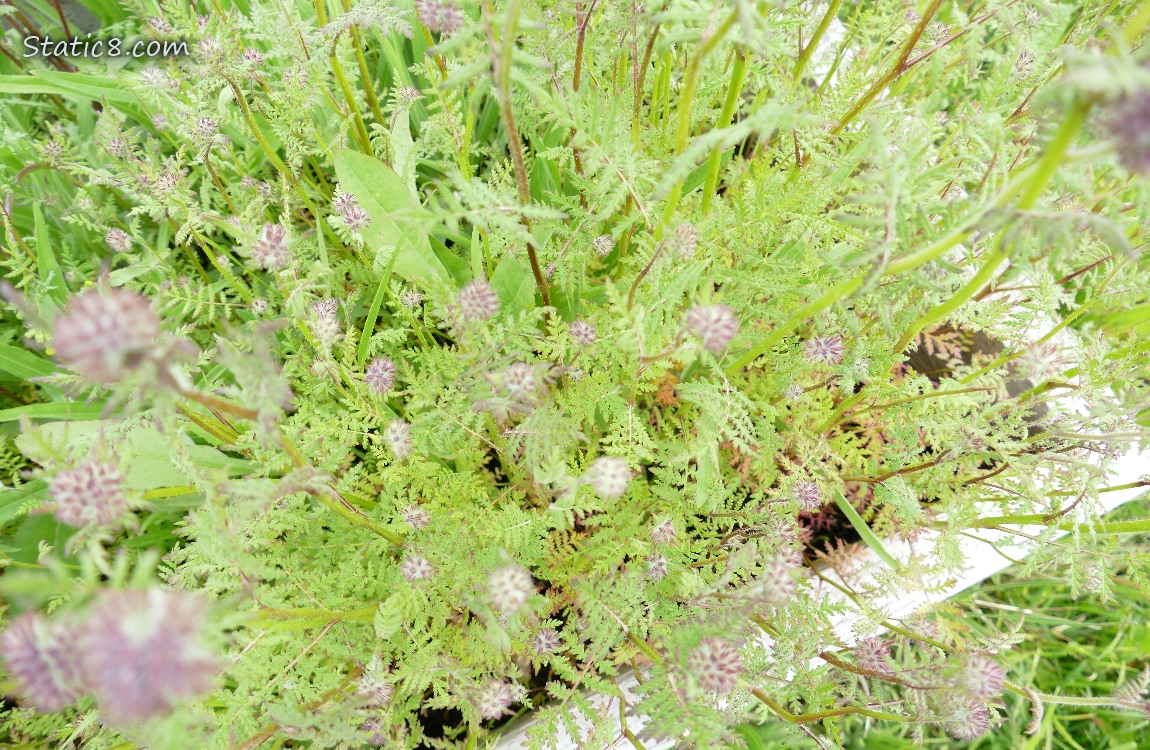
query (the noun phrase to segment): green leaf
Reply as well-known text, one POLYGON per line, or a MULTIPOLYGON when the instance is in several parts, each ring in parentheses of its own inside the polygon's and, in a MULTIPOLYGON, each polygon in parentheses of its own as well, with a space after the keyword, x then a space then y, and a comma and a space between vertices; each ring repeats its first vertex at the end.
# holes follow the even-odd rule
POLYGON ((881 542, 854 508, 847 500, 841 491, 835 490, 837 504, 866 545, 881 559, 894 570, 899 570, 901 567, 897 561, 883 546, 881 542))
POLYGON ((435 278, 447 280, 451 275, 432 249, 425 232, 411 218, 422 211, 422 207, 415 204, 402 178, 378 159, 347 149, 339 150, 334 159, 337 176, 342 188, 353 195, 371 218, 371 224, 361 232, 367 245, 377 254, 388 255, 395 252, 392 267, 395 273, 407 280, 428 282, 435 278))
POLYGON ((102 402, 88 404, 69 402, 36 403, 14 408, 0 410, 0 423, 17 422, 22 416, 31 419, 46 419, 72 421, 100 419, 105 406, 102 402))
POLYGON ((385 277, 380 280, 371 303, 362 331, 357 350, 357 364, 362 367, 365 361, 372 334, 389 280, 385 277))
POLYGON ((535 303, 534 282, 533 276, 526 264, 507 254, 501 261, 492 275, 490 283, 499 296, 503 308, 509 311, 516 312, 532 309, 535 303))
POLYGON ((16 488, 0 493, 0 526, 6 524, 20 515, 21 509, 29 504, 33 500, 43 500, 47 495, 48 484, 42 480, 35 480, 16 488))
POLYGON ((50 361, 22 348, 0 343, 0 372, 9 374, 20 380, 26 380, 51 374, 55 369, 55 365, 50 361))
POLYGON ((61 307, 65 304, 69 291, 63 273, 52 249, 48 234, 48 230, 42 214, 41 203, 38 201, 33 204, 38 266, 41 279, 49 287, 49 294, 61 307))

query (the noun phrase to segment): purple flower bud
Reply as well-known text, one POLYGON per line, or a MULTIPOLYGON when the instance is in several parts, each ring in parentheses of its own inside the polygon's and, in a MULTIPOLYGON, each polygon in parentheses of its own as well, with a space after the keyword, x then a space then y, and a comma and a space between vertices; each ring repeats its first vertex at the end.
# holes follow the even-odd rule
POLYGON ((430 514, 425 508, 418 506, 411 506, 403 512, 404 521, 414 530, 418 530, 427 527, 430 522, 430 514))
POLYGON ((666 558, 660 554, 652 554, 645 559, 648 564, 646 575, 648 580, 657 583, 665 578, 668 573, 668 566, 666 558))
POLYGON ((45 712, 60 711, 86 693, 79 657, 75 645, 75 634, 71 625, 61 621, 51 622, 39 614, 28 613, 14 619, 0 639, 0 655, 25 704, 45 712))
POLYGON ((476 322, 490 319, 496 315, 499 309, 499 300, 494 290, 486 280, 480 279, 475 279, 464 286, 458 294, 455 305, 461 320, 468 322, 476 322))
POLYGON ((595 252, 601 256, 607 256, 613 251, 615 243, 611 235, 605 235, 596 236, 592 242, 592 246, 595 252))
POLYGON ((982 702, 966 695, 959 695, 948 698, 941 707, 941 716, 945 730, 958 739, 966 741, 972 741, 980 737, 989 730, 990 715, 987 706, 982 702))
POLYGON ((75 468, 59 472, 52 480, 49 489, 53 502, 56 518, 70 526, 79 527, 108 524, 120 517, 128 510, 128 504, 123 492, 124 477, 115 466, 97 461, 91 461, 75 468))
POLYGON ((689 258, 693 255, 697 247, 697 230, 692 224, 688 223, 678 224, 675 231, 668 240, 668 249, 670 250, 681 258, 689 258))
POLYGON ((739 323, 731 308, 722 304, 698 306, 689 309, 683 321, 689 331, 702 340, 704 348, 713 353, 721 353, 739 329, 739 323))
POLYGON ((372 360, 367 367, 365 375, 365 381, 373 392, 379 395, 385 395, 392 389, 396 381, 397 371, 395 363, 388 358, 380 357, 372 360))
POLYGON ((828 336, 814 337, 807 341, 804 346, 806 358, 813 364, 837 365, 843 360, 844 346, 841 336, 828 336))
POLYGON ((671 543, 676 538, 676 534, 673 523, 671 519, 666 519, 654 527, 650 534, 652 541, 662 545, 671 543))
POLYGON ((501 612, 508 614, 513 614, 523 607, 531 595, 535 592, 534 583, 530 574, 523 568, 515 564, 509 564, 495 570, 488 576, 487 589, 493 605, 501 612))
POLYGON ((55 354, 61 361, 75 369, 84 378, 96 384, 110 384, 120 381, 146 361, 152 355, 160 329, 160 323, 147 298, 129 290, 116 288, 111 290, 90 289, 72 297, 65 312, 56 319, 54 329, 55 354))
POLYGON ((983 653, 974 653, 967 656, 962 665, 959 675, 959 684, 966 694, 974 698, 983 699, 988 699, 1000 693, 1004 686, 1006 671, 1002 666, 983 653))
POLYGON ((219 130, 219 121, 206 117, 202 117, 195 120, 194 125, 196 134, 203 138, 211 138, 217 134, 219 130))
POLYGON ((286 266, 291 262, 292 258, 286 238, 286 230, 282 225, 267 223, 263 227, 257 240, 251 248, 251 256, 258 266, 270 270, 277 270, 286 266))
POLYGON ((536 396, 540 384, 532 367, 526 363, 518 362, 509 366, 502 374, 501 385, 504 391, 512 398, 522 401, 530 401, 536 396))
POLYGON ((792 486, 792 495, 798 503, 801 510, 808 512, 814 512, 820 509, 824 503, 823 497, 821 489, 816 483, 806 480, 798 480, 792 486))
POLYGON ((212 689, 220 664, 202 640, 207 612, 202 601, 190 593, 178 590, 153 588, 145 591, 136 590, 104 591, 91 609, 80 637, 86 675, 99 701, 101 717, 110 727, 123 728, 140 721, 166 714, 176 705, 200 696, 212 689))
POLYGON ((344 223, 348 230, 358 232, 370 225, 371 221, 370 217, 367 212, 358 205, 355 205, 348 208, 342 215, 344 223))
POLYGON ((618 499, 625 494, 627 485, 632 475, 625 460, 615 457, 600 457, 591 463, 586 473, 586 480, 590 483, 597 494, 604 499, 618 499))
POLYGON ((859 640, 856 644, 854 650, 855 661, 860 668, 883 674, 893 674, 893 670, 889 662, 891 647, 890 642, 878 637, 870 637, 859 640))
POLYGON ((463 14, 460 8, 451 0, 415 0, 414 6, 419 20, 428 30, 437 32, 443 36, 448 36, 459 30, 463 24, 463 14))
POLYGON ((534 652, 540 656, 556 652, 560 649, 562 645, 560 637, 557 631, 553 629, 544 629, 535 635, 531 642, 531 647, 534 652))
POLYGON ((120 253, 128 253, 131 249, 131 238, 124 230, 117 228, 111 228, 105 236, 105 243, 114 251, 120 253))
POLYGON ((400 300, 401 304, 407 309, 412 310, 421 304, 423 299, 423 294, 415 290, 409 290, 404 291, 401 295, 400 300))
POLYGON ((596 329, 594 325, 586 321, 580 320, 576 320, 569 325, 569 332, 575 342, 580 345, 585 346, 590 346, 596 341, 596 329))
POLYGON ((701 688, 709 693, 726 694, 732 691, 738 684, 738 678, 744 669, 741 655, 737 647, 725 639, 713 637, 703 639, 687 658, 687 668, 692 672, 701 688))
POLYGON ((432 575, 432 567, 429 561, 425 558, 419 555, 412 553, 408 553, 400 564, 399 569, 401 575, 409 582, 421 581, 430 579, 432 575))
POLYGON ((414 447, 411 435, 411 428, 406 422, 397 419, 390 423, 385 433, 384 438, 397 461, 402 461, 411 455, 414 447))

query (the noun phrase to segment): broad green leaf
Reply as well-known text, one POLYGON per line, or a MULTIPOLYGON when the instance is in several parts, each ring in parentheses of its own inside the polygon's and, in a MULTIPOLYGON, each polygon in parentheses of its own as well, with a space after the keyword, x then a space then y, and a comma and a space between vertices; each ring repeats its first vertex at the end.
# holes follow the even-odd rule
POLYGON ((51 374, 55 369, 54 363, 24 349, 6 344, 0 344, 0 372, 9 374, 20 380, 26 380, 51 374))
POLYGON ((501 261, 492 275, 490 283, 499 296, 504 309, 512 312, 533 309, 535 301, 535 283, 532 273, 526 264, 508 254, 501 261))
POLYGON ((376 254, 389 255, 396 252, 392 265, 394 272, 408 281, 429 281, 433 278, 448 280, 451 275, 433 251, 426 235, 409 217, 422 209, 414 203, 401 177, 378 159, 345 148, 336 153, 335 160, 336 173, 342 188, 353 195, 371 218, 371 223, 362 233, 366 243, 376 254))
POLYGON ((20 513, 21 508, 28 506, 37 500, 42 501, 47 497, 47 483, 42 480, 35 480, 23 485, 0 493, 0 527, 17 517, 20 513))
POLYGON ((61 306, 65 303, 69 291, 64 276, 57 259, 52 249, 47 226, 42 214, 41 203, 38 201, 33 204, 33 211, 39 272, 41 280, 49 286, 49 295, 61 306))

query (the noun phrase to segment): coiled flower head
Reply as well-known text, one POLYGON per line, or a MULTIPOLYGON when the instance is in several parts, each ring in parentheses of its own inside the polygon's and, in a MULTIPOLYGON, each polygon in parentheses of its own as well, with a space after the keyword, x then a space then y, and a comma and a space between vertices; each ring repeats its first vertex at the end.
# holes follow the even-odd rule
POLYGON ((560 637, 557 631, 553 629, 543 629, 534 636, 531 642, 532 649, 536 654, 540 656, 556 652, 560 649, 562 645, 560 637))
POLYGON ((626 491, 627 485, 632 475, 624 459, 614 457, 604 456, 594 460, 588 468, 585 477, 599 496, 605 499, 616 499, 622 497, 626 491))
POLYGON ((493 604, 497 610, 506 614, 513 614, 521 609, 535 590, 533 581, 529 572, 520 566, 512 563, 498 568, 489 575, 487 583, 487 590, 493 604))
POLYGON ((448 36, 459 30, 463 24, 463 11, 451 0, 415 0, 414 6, 419 20, 428 30, 436 32, 444 36, 448 36))
POLYGON ((989 730, 990 714, 986 705, 981 701, 966 695, 956 695, 948 698, 940 708, 941 718, 946 731, 956 738, 965 741, 972 741, 982 736, 989 730))
POLYGON ((105 242, 112 250, 118 253, 128 253, 131 249, 131 238, 125 231, 119 228, 111 228, 105 236, 105 242))
POLYGON ((654 583, 661 581, 668 575, 668 566, 666 558, 662 555, 657 553, 649 556, 646 559, 648 566, 645 574, 647 579, 654 583))
POLYGON ((397 371, 395 363, 387 358, 379 357, 373 359, 366 368, 365 381, 371 390, 378 395, 385 395, 392 389, 396 381, 397 371))
POLYGON ((817 483, 806 480, 797 480, 791 487, 792 495, 799 505, 802 511, 810 512, 814 512, 820 509, 824 503, 822 491, 817 483))
POLYGON ((75 646, 75 634, 70 624, 63 621, 50 621, 36 613, 27 613, 14 619, 0 638, 0 655, 17 688, 24 704, 45 712, 60 711, 86 693, 79 655, 75 646))
POLYGON ((722 304, 711 305, 695 306, 688 311, 684 319, 684 323, 687 329, 702 341, 704 348, 713 353, 721 353, 739 330, 739 322, 731 308, 722 304))
POLYGON ((738 685, 738 678, 744 669, 742 658, 737 646, 725 639, 714 637, 708 637, 703 639, 687 658, 687 667, 695 677, 700 687, 709 693, 724 694, 731 692, 738 685))
POLYGON ((430 513, 424 508, 416 505, 408 507, 403 513, 403 520, 414 530, 418 530, 427 527, 430 522, 430 513))
POLYGON ((569 325, 569 332, 575 342, 582 346, 590 346, 596 341, 596 329, 594 325, 586 321, 580 320, 576 320, 569 325))
POLYGON ((203 642, 207 611, 202 601, 190 593, 178 590, 153 588, 148 590, 105 590, 91 609, 80 634, 85 674, 100 703, 101 719, 111 727, 120 728, 167 713, 178 704, 206 693, 213 687, 220 663, 203 642))
POLYGON ((611 235, 604 234, 595 237, 592 242, 592 247, 597 254, 604 257, 608 255, 613 251, 615 244, 613 237, 611 235))
POLYGON ((967 695, 979 699, 988 699, 1001 693, 1005 683, 1006 669, 984 653, 972 653, 965 658, 959 672, 958 681, 961 688, 967 695))
POLYGON ((475 279, 464 286, 457 295, 455 306, 459 316, 464 322, 477 322, 487 320, 495 316, 499 310, 499 300, 495 291, 485 279, 475 279))
POLYGON ((686 259, 694 255, 698 242, 698 236, 696 228, 691 223, 682 223, 677 226, 674 232, 668 240, 668 249, 680 257, 686 259))
POLYGON ((650 534, 652 541, 662 545, 671 543, 676 538, 676 534, 673 523, 671 519, 667 519, 654 526, 650 534))
POLYGON ((871 671, 883 674, 893 674, 893 670, 889 661, 891 646, 889 642, 879 637, 867 637, 859 640, 855 645, 854 654, 855 660, 858 666, 871 671))
POLYGON ((338 304, 334 299, 322 299, 313 304, 311 329, 317 340, 324 346, 330 346, 341 338, 343 334, 341 325, 337 316, 338 304))
POLYGON ((52 479, 49 488, 56 517, 61 521, 73 527, 98 526, 110 523, 124 514, 129 508, 123 490, 124 477, 116 466, 97 461, 90 461, 75 468, 61 471, 52 479))
POLYGON ((90 382, 106 385, 121 381, 153 355, 161 323, 146 298, 130 290, 115 288, 110 290, 90 289, 73 297, 64 313, 56 319, 54 329, 56 356, 90 382))

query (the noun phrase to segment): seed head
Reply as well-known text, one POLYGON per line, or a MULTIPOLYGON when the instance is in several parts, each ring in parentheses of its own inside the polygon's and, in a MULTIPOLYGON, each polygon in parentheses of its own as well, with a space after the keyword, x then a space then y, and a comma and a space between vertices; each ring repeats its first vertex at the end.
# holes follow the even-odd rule
POLYGON ((254 261, 262 268, 275 271, 288 265, 292 259, 286 237, 286 228, 279 224, 266 223, 262 228, 259 237, 252 247, 251 254, 254 261))
POLYGON ((535 592, 534 583, 530 574, 527 570, 515 564, 508 564, 493 571, 488 577, 487 588, 492 602, 497 610, 506 614, 513 614, 522 608, 530 596, 535 592))
POLYGON ((576 320, 569 325, 569 332, 575 342, 580 345, 585 346, 590 346, 596 341, 596 329, 594 325, 586 321, 580 320, 576 320))
POLYGON ((414 447, 411 435, 411 428, 406 422, 397 419, 390 423, 385 433, 384 437, 396 461, 401 461, 412 455, 414 447))
POLYGON ((801 510, 808 512, 814 512, 820 509, 824 503, 823 497, 821 489, 816 483, 806 480, 798 480, 792 486, 792 495, 798 503, 801 510))
POLYGON ((138 293, 125 289, 115 288, 110 290, 90 289, 75 296, 71 299, 65 312, 56 319, 54 329, 56 356, 63 362, 72 367, 84 378, 94 383, 107 385, 120 381, 141 365, 152 355, 160 329, 160 322, 147 299, 138 293))
POLYGON ((585 476, 597 494, 604 499, 618 499, 624 495, 629 481, 632 475, 624 459, 613 457, 605 456, 595 459, 589 466, 585 476))
POLYGON ((140 721, 165 714, 178 704, 201 695, 212 688, 220 663, 202 641, 206 618, 206 609, 201 600, 185 591, 154 588, 147 590, 105 590, 91 609, 81 634, 85 672, 99 701, 101 717, 110 727, 123 728, 140 721))
POLYGON ((414 530, 418 530, 427 527, 430 522, 430 514, 425 508, 418 506, 409 506, 403 513, 404 521, 414 530))
POLYGON ((111 228, 105 236, 105 242, 112 250, 118 253, 128 253, 131 249, 131 238, 124 230, 117 228, 111 228))
POLYGON ((71 625, 61 621, 51 622, 37 613, 27 613, 14 619, 0 638, 0 655, 20 694, 24 704, 45 712, 60 711, 86 693, 79 657, 75 647, 75 634, 71 625))
POLYGON ((615 244, 613 236, 605 234, 594 238, 592 242, 592 246, 595 252, 602 256, 607 256, 613 251, 615 244))
POLYGON ((414 553, 410 553, 405 556, 399 567, 401 575, 409 582, 413 582, 430 579, 432 574, 432 567, 429 561, 425 558, 414 553))
POLYGON ((128 504, 123 492, 124 477, 115 466, 97 461, 91 461, 74 468, 59 472, 53 479, 49 488, 57 518, 68 525, 75 527, 96 526, 108 524, 120 517, 128 510, 128 504))
POLYGON ((730 307, 722 304, 698 306, 689 309, 683 321, 689 331, 702 340, 704 348, 713 353, 721 353, 739 329, 739 322, 730 307))
POLYGON ((560 637, 557 631, 553 629, 544 629, 535 635, 531 642, 531 646, 534 652, 540 656, 556 652, 560 649, 562 645, 560 637))
POLYGON ((1144 87, 1131 94, 1126 94, 1112 106, 1107 124, 1117 152, 1120 163, 1129 171, 1150 176, 1150 87, 1144 87))
POLYGON ((1002 692, 1007 671, 999 664, 983 653, 974 653, 967 656, 962 666, 959 676, 959 683, 964 692, 971 697, 979 699, 988 699, 1002 692))
POLYGON ((744 668, 739 649, 729 641, 716 637, 707 637, 702 640, 687 658, 687 668, 693 673, 702 689, 710 693, 727 694, 737 686, 739 676, 744 668))
POLYGON ((487 320, 495 316, 499 309, 499 300, 494 290, 486 280, 480 279, 475 279, 464 286, 457 295, 456 305, 460 318, 466 322, 475 322, 487 320))
POLYGON ((510 685, 506 681, 494 680, 485 684, 479 691, 477 698, 477 705, 481 718, 488 720, 495 720, 504 716, 513 702, 513 696, 510 685))
POLYGON ((986 705, 981 701, 966 695, 957 695, 948 699, 942 707, 942 718, 944 726, 951 735, 958 739, 966 741, 972 741, 980 737, 989 730, 990 713, 986 705))
POLYGON ((392 360, 382 357, 377 357, 370 362, 365 372, 365 381, 371 390, 378 395, 385 395, 392 389, 396 381, 397 373, 396 365, 392 360))
POLYGON ((891 651, 891 646, 889 642, 879 637, 869 637, 860 640, 856 643, 854 652, 855 660, 858 666, 871 671, 883 674, 893 674, 893 670, 889 662, 889 658, 891 651))
POLYGON ((429 30, 436 32, 446 37, 458 31, 463 26, 463 14, 460 8, 451 0, 415 0, 414 6, 420 22, 429 30))
POLYGON ((813 337, 806 342, 804 347, 806 358, 814 364, 837 365, 841 363, 844 352, 844 346, 843 339, 837 335, 813 337))

